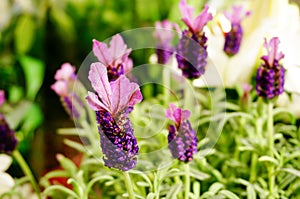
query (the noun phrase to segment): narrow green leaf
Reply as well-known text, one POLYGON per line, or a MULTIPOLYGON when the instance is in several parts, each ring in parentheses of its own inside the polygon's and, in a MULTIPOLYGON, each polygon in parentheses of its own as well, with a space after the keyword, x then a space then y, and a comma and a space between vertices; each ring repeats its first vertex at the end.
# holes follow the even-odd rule
POLYGON ((71 160, 60 154, 58 154, 57 157, 57 159, 62 167, 63 167, 66 172, 68 172, 69 176, 74 176, 76 172, 77 168, 75 164, 71 160))
POLYGON ((171 187, 170 191, 167 193, 166 199, 174 199, 178 198, 177 196, 180 191, 182 187, 182 185, 183 184, 179 183, 171 187))
MULTIPOLYGON (((26 113, 22 127, 22 131, 26 133, 30 133, 34 131, 36 128, 40 126, 43 120, 43 114, 40 107, 36 104, 32 104, 32 105, 28 111, 26 113)), ((27 134, 26 136, 28 136, 27 134)))
POLYGON ((247 199, 256 199, 256 193, 252 185, 250 183, 247 187, 247 199))
POLYGON ((293 168, 282 168, 281 171, 284 171, 294 175, 298 177, 300 177, 300 170, 297 170, 293 168))
POLYGON ((210 175, 207 174, 200 171, 196 170, 192 168, 190 168, 190 173, 191 177, 193 177, 201 181, 206 179, 210 178, 210 175))
POLYGON ((146 198, 147 199, 154 199, 156 196, 156 194, 151 192, 151 193, 148 194, 146 198))
POLYGON ((278 161, 276 159, 269 156, 261 156, 258 160, 258 161, 263 162, 274 163, 272 164, 278 165, 278 161))
POLYGON ((81 144, 77 142, 67 139, 65 139, 64 142, 67 146, 71 147, 79 151, 80 152, 86 153, 86 148, 81 144))
POLYGON ((32 17, 29 15, 21 15, 17 22, 15 30, 15 42, 15 46, 17 53, 22 54, 24 54, 28 52, 32 46, 33 40, 34 42, 35 32, 35 24, 32 17))
POLYGON ((200 196, 200 187, 201 189, 200 184, 198 181, 195 181, 193 184, 193 191, 195 196, 198 197, 200 196))
POLYGON ((26 56, 21 56, 20 59, 19 59, 25 75, 26 87, 26 91, 28 99, 33 100, 34 100, 39 90, 40 89, 44 79, 45 68, 45 64, 40 60, 36 59, 32 57, 26 56))
POLYGON ((75 192, 63 186, 59 185, 53 185, 49 187, 48 187, 43 191, 43 195, 48 196, 52 196, 52 194, 56 194, 57 196, 58 192, 61 192, 73 197, 74 198, 79 199, 79 198, 75 192))
POLYGON ((225 196, 229 199, 240 199, 237 195, 230 191, 226 190, 222 190, 218 193, 225 196))
POLYGON ((212 184, 209 189, 209 192, 213 193, 213 195, 216 195, 219 191, 220 190, 225 187, 224 186, 224 185, 218 182, 217 182, 213 184, 212 184))
POLYGON ((74 135, 85 136, 86 134, 86 133, 83 129, 75 128, 61 128, 57 130, 57 133, 61 135, 74 135))

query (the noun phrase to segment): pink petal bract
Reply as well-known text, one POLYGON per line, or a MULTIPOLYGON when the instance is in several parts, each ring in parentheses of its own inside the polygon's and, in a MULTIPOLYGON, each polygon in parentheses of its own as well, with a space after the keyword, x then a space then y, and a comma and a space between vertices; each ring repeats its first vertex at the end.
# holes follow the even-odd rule
POLYGON ((93 39, 93 50, 94 54, 98 59, 100 62, 106 66, 110 65, 113 60, 111 53, 106 43, 100 42, 95 39, 93 39))
POLYGON ((101 109, 105 109, 113 115, 121 112, 128 107, 133 107, 137 103, 141 102, 142 98, 143 98, 139 88, 138 84, 129 81, 129 80, 126 76, 122 75, 116 80, 109 83, 107 74, 107 70, 105 66, 98 62, 92 64, 89 73, 89 79, 91 82, 92 86, 98 95, 94 94, 90 92, 86 98, 90 107, 96 111, 101 109), (99 95, 100 100, 98 99, 99 95))
POLYGON ((66 80, 66 81, 74 77, 75 75, 75 67, 73 66, 69 63, 64 63, 59 70, 56 71, 55 76, 54 75, 55 80, 66 80))
POLYGON ((141 102, 143 98, 139 88, 139 85, 135 83, 129 81, 129 80, 126 76, 122 75, 117 80, 110 83, 112 92, 112 108, 111 106, 112 113, 117 113, 122 111, 128 107, 132 107, 137 103, 141 102))
POLYGON ((67 96, 68 94, 68 88, 67 81, 63 80, 60 80, 56 81, 52 86, 51 84, 51 88, 54 92, 55 91, 56 94, 62 97, 67 96))
POLYGON ((169 119, 173 121, 178 125, 182 122, 181 121, 188 119, 190 116, 190 112, 187 110, 182 110, 182 109, 177 107, 175 104, 171 103, 169 106, 169 107, 166 111, 165 116, 169 119))
POLYGON ((262 56, 262 59, 266 62, 267 62, 269 66, 272 66, 274 62, 274 60, 278 60, 278 61, 283 58, 284 58, 284 54, 281 52, 279 52, 279 48, 278 48, 280 41, 278 37, 274 37, 268 42, 265 37, 264 45, 265 49, 266 49, 268 54, 264 56, 262 56))
POLYGON ((108 109, 111 107, 111 103, 112 93, 111 88, 109 83, 107 74, 107 70, 105 66, 99 62, 95 63, 92 63, 91 66, 88 77, 94 89, 98 94, 103 103, 108 109))
POLYGON ((245 11, 243 10, 243 6, 232 6, 232 10, 231 13, 230 13, 226 11, 224 12, 224 16, 233 24, 241 23, 242 20, 246 17, 250 15, 250 12, 249 11, 245 11))
POLYGON ((0 107, 4 104, 5 100, 5 94, 4 90, 0 90, 0 107))
POLYGON ((95 110, 93 111, 98 111, 102 109, 102 108, 110 112, 110 110, 99 100, 97 95, 91 92, 88 92, 88 97, 87 95, 86 99, 91 109, 95 110))
POLYGON ((112 56, 112 60, 115 61, 116 59, 120 59, 124 56, 125 52, 127 56, 130 54, 131 50, 132 49, 129 49, 127 50, 127 46, 122 38, 118 33, 117 35, 113 36, 110 42, 110 49, 109 47, 112 56), (129 50, 129 52, 128 51, 129 50))
POLYGON ((203 28, 207 23, 209 21, 213 19, 212 14, 208 12, 209 8, 208 4, 207 6, 206 4, 205 7, 203 11, 199 14, 193 22, 193 25, 194 31, 199 32, 201 32, 203 28))
POLYGON ((189 28, 192 28, 193 21, 194 9, 192 6, 187 5, 187 4, 186 0, 181 0, 179 4, 179 8, 182 16, 182 19, 189 28))
POLYGON ((182 16, 182 20, 188 27, 193 33, 197 33, 201 32, 203 28, 207 23, 209 21, 213 18, 211 14, 207 12, 209 8, 206 4, 204 10, 195 18, 193 17, 194 13, 194 8, 191 6, 187 5, 186 0, 181 0, 179 6, 180 11, 182 16))

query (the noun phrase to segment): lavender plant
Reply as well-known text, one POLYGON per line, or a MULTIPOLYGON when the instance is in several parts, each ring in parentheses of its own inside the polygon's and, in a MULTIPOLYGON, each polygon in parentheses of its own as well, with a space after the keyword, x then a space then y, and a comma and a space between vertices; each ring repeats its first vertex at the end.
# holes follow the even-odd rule
MULTIPOLYGON (((162 73, 154 77, 171 91, 156 89, 157 93, 152 93, 143 98, 144 86, 138 77, 132 82, 128 77, 128 72, 136 75, 139 68, 128 55, 132 52, 129 39, 124 40, 120 33, 112 37, 108 44, 94 39, 92 49, 94 57, 98 62, 88 62, 82 73, 76 75, 74 67, 67 63, 62 65, 55 75, 55 82, 51 87, 60 97, 65 109, 76 124, 76 128, 64 128, 57 130, 60 135, 80 136, 82 143, 66 138, 65 144, 77 150, 80 158, 76 160, 59 153, 56 157, 62 169, 49 171, 40 181, 40 185, 44 188, 42 196, 56 198, 78 198, 82 199, 95 198, 141 198, 150 199, 193 198, 204 199, 208 198, 251 199, 260 198, 277 199, 298 198, 300 194, 300 174, 299 159, 300 155, 299 126, 299 118, 277 104, 281 96, 288 91, 285 89, 287 78, 285 58, 289 57, 289 51, 280 48, 286 44, 280 35, 264 40, 259 37, 260 46, 255 54, 261 54, 263 47, 266 51, 259 60, 250 56, 252 63, 260 63, 255 74, 250 74, 255 83, 243 80, 243 84, 236 83, 234 88, 214 86, 204 86, 194 83, 199 80, 210 82, 217 74, 212 74, 213 60, 209 60, 208 52, 214 56, 221 50, 220 60, 223 56, 234 61, 243 56, 249 58, 242 48, 250 42, 247 23, 242 27, 241 22, 247 15, 250 21, 257 17, 256 10, 245 6, 246 13, 240 6, 232 6, 232 13, 224 12, 222 6, 216 12, 223 13, 231 25, 230 30, 217 38, 220 29, 218 15, 211 14, 213 6, 204 5, 200 14, 194 18, 194 8, 187 4, 187 0, 180 0, 179 7, 184 25, 188 27, 182 33, 177 44, 173 45, 179 29, 172 21, 157 22, 155 28, 143 35, 143 43, 153 43, 153 50, 162 73), (220 41, 221 47, 214 49, 213 40, 220 41), (156 40, 148 40, 147 34, 156 40), (177 63, 172 62, 172 58, 176 58, 177 63), (84 82, 82 75, 89 81, 84 82), (222 130, 220 135, 214 132, 222 130), (220 91, 226 92, 225 97, 220 91), (191 88, 189 92, 187 85, 191 88)), ((149 64, 147 70, 139 70, 147 80, 145 84, 151 83, 146 76, 153 69, 149 64)), ((242 67, 246 65, 242 60, 236 67, 242 67)), ((0 105, 4 102, 0 91, 0 105)), ((9 138, 13 131, 5 131, 9 138)), ((139 43, 139 37, 135 37, 134 43, 139 43)), ((34 185, 37 193, 39 192, 39 186, 34 185)), ((251 7, 258 4, 256 0, 251 7)), ((9 147, 16 149, 12 143, 9 147)))

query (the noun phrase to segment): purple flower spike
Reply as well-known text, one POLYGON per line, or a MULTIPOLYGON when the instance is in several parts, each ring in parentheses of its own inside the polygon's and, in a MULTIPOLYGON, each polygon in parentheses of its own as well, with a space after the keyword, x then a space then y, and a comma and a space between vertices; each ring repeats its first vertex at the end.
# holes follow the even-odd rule
POLYGON ((133 64, 132 60, 128 57, 131 52, 131 49, 127 49, 127 46, 122 38, 118 33, 117 35, 113 36, 110 42, 110 47, 108 47, 106 43, 103 43, 98 41, 94 39, 93 42, 93 50, 94 54, 98 59, 100 63, 104 65, 107 69, 108 73, 108 77, 110 81, 116 80, 118 77, 131 71, 133 64))
POLYGON ((166 117, 175 122, 175 125, 169 125, 168 129, 169 133, 168 138, 169 148, 173 157, 179 160, 184 162, 188 162, 192 160, 195 153, 197 153, 197 140, 196 133, 192 128, 190 123, 188 119, 191 113, 187 110, 183 110, 179 108, 177 108, 174 104, 170 104, 168 109, 166 111, 166 117))
POLYGON ((225 38, 224 51, 228 56, 232 56, 238 53, 241 43, 243 35, 243 29, 241 25, 241 22, 245 17, 250 15, 250 12, 244 12, 242 6, 233 6, 232 9, 232 13, 224 12, 225 17, 231 22, 231 29, 229 32, 225 32, 225 38))
POLYGON ((174 30, 178 31, 179 29, 178 25, 167 20, 163 20, 162 22, 156 22, 155 25, 155 29, 154 36, 157 40, 158 42, 156 46, 156 52, 159 64, 165 64, 168 62, 174 51, 174 47, 171 46, 171 42, 173 38, 174 34, 174 30))
POLYGON ((8 124, 5 119, 4 115, 2 114, 0 114, 0 153, 5 153, 10 154, 16 147, 18 143, 18 142, 15 136, 15 132, 11 129, 10 128, 8 124))
POLYGON ((73 89, 74 84, 77 77, 75 73, 76 68, 69 63, 63 63, 61 67, 56 73, 54 77, 56 81, 52 86, 51 84, 51 89, 59 96, 62 103, 66 111, 72 119, 73 118, 77 119, 81 117, 79 109, 83 109, 84 104, 83 102, 75 92, 73 89), (77 103, 73 103, 72 97, 73 98, 74 96, 74 98, 77 103))
POLYGON ((0 90, 0 108, 5 102, 5 94, 4 90, 0 90))
POLYGON ((135 167, 137 160, 137 156, 139 149, 136 138, 134 136, 134 132, 129 119, 129 113, 133 110, 133 106, 137 103, 141 102, 142 96, 139 87, 136 83, 131 83, 123 74, 116 80, 109 83, 106 67, 99 63, 92 63, 89 75, 89 79, 93 87, 97 94, 89 92, 87 98, 86 98, 89 105, 96 113, 96 118, 99 125, 98 129, 100 134, 100 142, 104 158, 105 165, 108 167, 126 171, 135 167))
POLYGON ((268 54, 264 56, 263 55, 261 59, 264 61, 258 69, 256 77, 256 90, 258 95, 267 99, 272 99, 276 97, 284 92, 284 80, 285 70, 281 64, 278 62, 284 57, 283 53, 278 51, 278 46, 280 42, 278 37, 273 37, 268 43, 266 39, 265 40, 264 47, 265 47, 268 53, 268 54))
POLYGON ((176 58, 178 63, 178 68, 182 70, 182 75, 190 79, 195 79, 199 77, 204 74, 207 62, 206 60, 208 55, 206 50, 207 48, 206 44, 207 38, 203 32, 203 28, 207 23, 208 21, 212 19, 212 15, 208 11, 209 7, 206 5, 202 13, 198 15, 195 19, 193 17, 194 11, 193 7, 187 5, 186 0, 181 0, 179 7, 183 18, 182 19, 187 26, 188 26, 188 30, 184 30, 181 38, 177 48, 176 58))

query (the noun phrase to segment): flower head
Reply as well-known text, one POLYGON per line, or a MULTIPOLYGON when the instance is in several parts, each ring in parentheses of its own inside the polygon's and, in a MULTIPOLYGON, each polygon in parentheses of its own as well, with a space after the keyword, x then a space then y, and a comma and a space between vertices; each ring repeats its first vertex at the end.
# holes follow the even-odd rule
POLYGON ((72 118, 78 119, 82 115, 81 112, 83 112, 84 108, 83 109, 84 104, 82 100, 79 98, 80 94, 76 93, 76 90, 73 90, 74 85, 76 80, 77 81, 77 85, 82 86, 77 77, 75 73, 75 67, 73 66, 69 63, 63 63, 61 67, 56 73, 54 77, 56 81, 52 86, 51 84, 51 89, 59 96, 62 103, 66 111, 70 116, 72 118))
POLYGON ((243 35, 243 29, 241 25, 241 23, 242 19, 251 14, 248 12, 243 11, 243 10, 242 6, 233 6, 232 9, 232 13, 226 12, 224 12, 225 17, 229 20, 231 24, 231 28, 229 32, 225 32, 225 38, 224 51, 227 55, 231 56, 237 54, 239 50, 241 43, 243 35))
POLYGON ((168 138, 169 148, 171 152, 173 157, 179 159, 180 161, 187 162, 191 161, 193 159, 193 155, 197 152, 197 140, 196 133, 192 128, 190 123, 188 119, 191 113, 187 110, 183 110, 179 108, 177 108, 174 104, 170 104, 168 109, 166 111, 166 117, 175 122, 175 125, 169 125, 168 130, 169 128, 169 133, 168 138))
POLYGON ((265 98, 270 99, 276 97, 284 92, 284 80, 285 70, 281 64, 279 62, 284 56, 284 54, 278 51, 279 39, 278 37, 273 37, 268 43, 266 39, 265 40, 264 47, 265 47, 268 53, 267 55, 263 56, 262 57, 263 62, 264 61, 258 69, 257 71, 256 82, 256 90, 258 95, 265 98))
POLYGON ((5 102, 5 94, 4 90, 0 90, 0 108, 5 102))
POLYGON ((132 68, 133 64, 132 60, 128 57, 131 52, 131 49, 127 49, 127 45, 124 42, 122 38, 118 33, 117 35, 113 36, 110 42, 110 47, 108 47, 106 43, 100 42, 94 39, 93 42, 93 49, 94 55, 98 58, 99 62, 105 66, 107 68, 109 80, 112 81, 117 79, 120 75, 128 73, 132 68))
POLYGON ((89 79, 93 88, 97 94, 89 92, 87 98, 86 98, 89 105, 96 113, 96 118, 99 125, 100 141, 103 154, 105 155, 104 160, 106 166, 125 171, 135 167, 136 163, 136 156, 139 150, 136 139, 134 136, 133 131, 128 115, 132 110, 134 105, 142 101, 142 96, 138 85, 129 81, 126 76, 122 75, 115 81, 109 82, 106 67, 99 63, 92 63, 89 75, 89 79))
POLYGON ((202 31, 203 28, 207 23, 209 21, 212 19, 212 15, 208 12, 209 8, 206 4, 205 7, 203 11, 195 18, 194 17, 194 8, 191 6, 187 5, 187 4, 186 0, 181 0, 179 6, 180 11, 182 16, 182 20, 188 27, 191 32, 197 34, 202 31))
POLYGON ((207 39, 203 30, 203 28, 207 23, 208 21, 212 19, 212 15, 208 11, 209 7, 206 5, 204 9, 201 14, 200 14, 195 18, 193 18, 194 12, 194 8, 186 4, 186 0, 181 0, 179 6, 182 15, 184 23, 188 26, 188 30, 184 30, 181 38, 179 43, 177 47, 176 60, 177 58, 178 68, 182 70, 182 75, 190 79, 200 78, 199 77, 204 74, 207 62, 206 60, 208 55, 206 48, 207 48, 206 43, 207 39))
POLYGON ((55 80, 63 80, 68 81, 70 79, 74 79, 76 78, 75 71, 76 70, 74 66, 73 66, 69 63, 64 63, 58 71, 57 69, 55 76, 54 75, 55 80))
POLYGON ((15 136, 15 132, 10 128, 3 114, 0 114, 0 153, 6 153, 8 154, 12 152, 16 147, 18 142, 15 136))
POLYGON ((179 28, 178 25, 167 20, 163 20, 163 21, 155 23, 155 29, 154 36, 157 40, 158 41, 156 45, 156 51, 157 59, 159 64, 164 64, 168 63, 169 60, 173 53, 174 49, 174 48, 171 44, 171 42, 174 36, 174 29, 179 32, 179 28))

